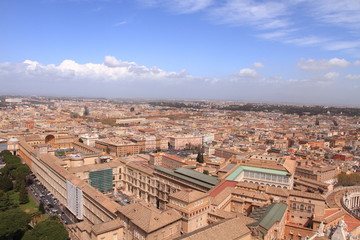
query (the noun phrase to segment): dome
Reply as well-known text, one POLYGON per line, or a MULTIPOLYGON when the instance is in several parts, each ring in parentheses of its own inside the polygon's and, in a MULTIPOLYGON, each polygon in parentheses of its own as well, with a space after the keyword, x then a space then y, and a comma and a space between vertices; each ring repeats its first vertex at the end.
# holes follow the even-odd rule
POLYGON ((13 137, 9 139, 8 142, 9 144, 14 143, 20 142, 18 141, 20 140, 14 137, 13 137))
POLYGON ((71 160, 75 160, 74 161, 78 160, 82 160, 82 156, 79 154, 71 154, 70 156, 71 160))

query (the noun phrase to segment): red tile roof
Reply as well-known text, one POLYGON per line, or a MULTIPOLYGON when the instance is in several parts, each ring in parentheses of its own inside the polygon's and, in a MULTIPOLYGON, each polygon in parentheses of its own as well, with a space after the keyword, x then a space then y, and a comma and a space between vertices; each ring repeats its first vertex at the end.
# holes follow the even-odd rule
POLYGON ((214 197, 216 196, 226 188, 229 187, 235 187, 238 182, 236 181, 224 180, 226 181, 224 181, 214 188, 209 195, 209 196, 214 197))

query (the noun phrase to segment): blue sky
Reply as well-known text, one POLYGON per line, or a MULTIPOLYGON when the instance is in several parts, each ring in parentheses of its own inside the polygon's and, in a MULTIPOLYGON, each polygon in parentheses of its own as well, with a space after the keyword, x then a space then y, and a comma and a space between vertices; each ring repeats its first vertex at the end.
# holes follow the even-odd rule
POLYGON ((271 102, 360 106, 360 1, 354 0, 190 0, 1 0, 0 5, 0 81, 2 85, 0 94, 35 94, 42 95, 135 98, 207 99, 235 100, 255 102, 271 102))

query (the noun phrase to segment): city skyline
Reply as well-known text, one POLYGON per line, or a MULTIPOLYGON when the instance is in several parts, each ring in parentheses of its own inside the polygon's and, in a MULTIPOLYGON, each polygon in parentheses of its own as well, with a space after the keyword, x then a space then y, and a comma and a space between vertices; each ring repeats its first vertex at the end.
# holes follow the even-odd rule
POLYGON ((304 0, 282 1, 234 1, 192 0, 182 1, 140 0, 136 1, 90 0, 36 0, 32 1, 3 1, 0 5, 0 52, 0 81, 2 85, 1 94, 128 98, 236 100, 240 101, 360 106, 360 44, 358 31, 360 27, 360 3, 354 0, 340 1, 313 1, 304 0))

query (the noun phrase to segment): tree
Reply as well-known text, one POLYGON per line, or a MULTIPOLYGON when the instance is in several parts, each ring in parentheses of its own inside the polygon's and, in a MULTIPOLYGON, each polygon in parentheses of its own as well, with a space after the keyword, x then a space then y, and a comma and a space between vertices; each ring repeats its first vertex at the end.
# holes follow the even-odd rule
POLYGON ((352 174, 340 173, 337 177, 338 181, 337 185, 344 186, 349 186, 360 185, 360 175, 356 174, 352 174))
POLYGON ((84 113, 83 114, 84 116, 88 116, 90 114, 89 110, 87 106, 85 106, 84 109, 84 113))
POLYGON ((203 153, 200 151, 199 151, 197 156, 196 161, 200 163, 204 163, 203 153))
POLYGON ((0 190, 0 211, 4 211, 11 207, 11 204, 8 194, 3 191, 0 190))
POLYGON ((133 107, 131 107, 130 110, 130 112, 134 112, 135 108, 133 107))
POLYGON ((7 156, 11 156, 13 154, 8 150, 4 150, 0 152, 0 156, 4 156, 3 157, 7 156))
POLYGON ((78 141, 81 143, 83 143, 82 137, 81 139, 80 137, 78 141))
POLYGON ((204 171, 203 169, 203 173, 207 175, 209 175, 209 171, 205 169, 204 171))
POLYGON ((44 205, 42 201, 41 200, 38 208, 40 213, 41 212, 43 214, 45 214, 45 210, 44 205))
POLYGON ((26 176, 30 174, 30 170, 28 166, 24 164, 22 164, 16 168, 16 170, 15 174, 16 178, 25 179, 26 176))
POLYGON ((3 192, 7 192, 13 189, 13 184, 10 178, 6 175, 5 175, 1 177, 0 178, 0 190, 5 191, 3 192))
POLYGON ((19 191, 19 203, 21 204, 25 204, 29 202, 29 200, 28 193, 24 184, 22 184, 19 191))
POLYGON ((64 226, 58 221, 56 220, 48 219, 39 223, 31 230, 25 233, 24 238, 23 236, 22 240, 49 240, 53 239, 60 240, 67 240, 68 238, 68 233, 64 226))
POLYGON ((28 223, 30 222, 31 216, 20 209, 11 209, 13 210, 8 210, 4 212, 0 212, 0 239, 21 239, 21 238, 28 227, 28 223))

